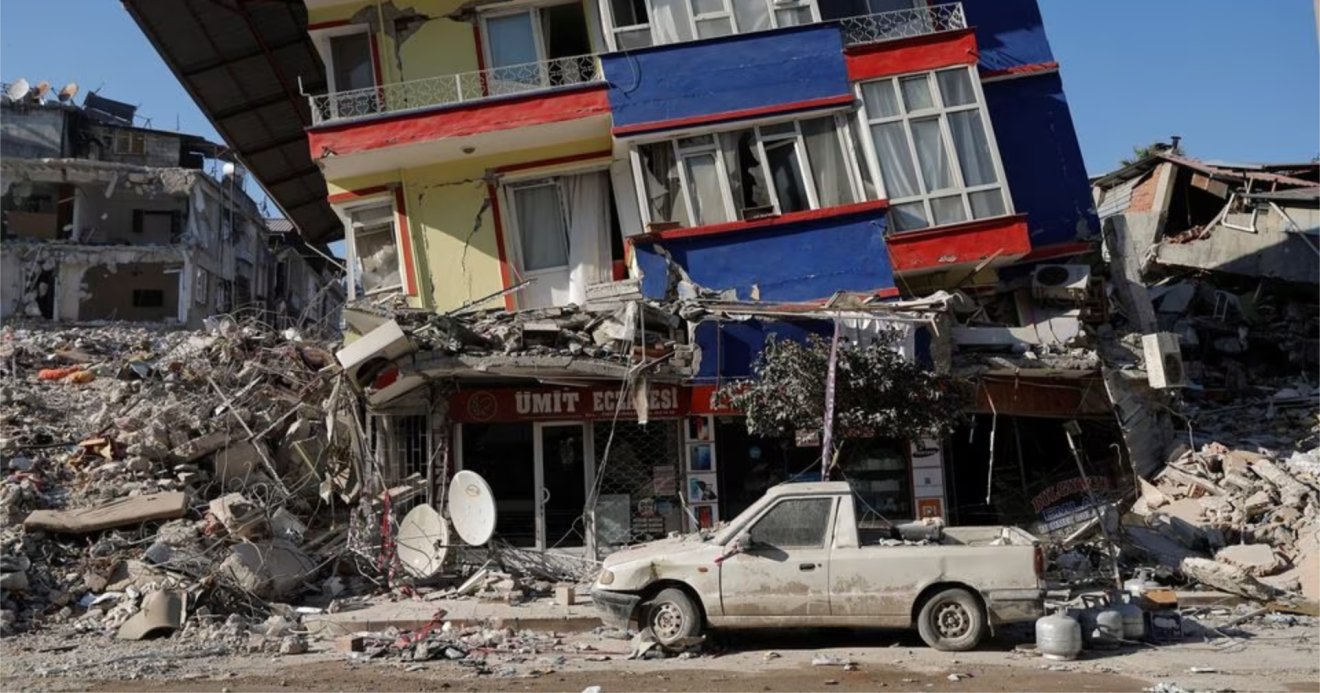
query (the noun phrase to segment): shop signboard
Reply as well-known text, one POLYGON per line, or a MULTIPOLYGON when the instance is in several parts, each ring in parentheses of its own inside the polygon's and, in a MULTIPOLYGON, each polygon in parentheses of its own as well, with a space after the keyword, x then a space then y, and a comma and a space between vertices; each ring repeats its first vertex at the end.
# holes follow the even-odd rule
MULTIPOLYGON (((617 384, 580 388, 522 387, 476 389, 459 391, 450 397, 450 415, 453 420, 462 423, 484 423, 559 420, 609 420, 614 418, 617 410, 622 419, 636 419, 635 402, 631 396, 622 395, 617 384)), ((681 395, 680 386, 651 384, 648 394, 648 418, 670 418, 684 415, 687 402, 681 395)))

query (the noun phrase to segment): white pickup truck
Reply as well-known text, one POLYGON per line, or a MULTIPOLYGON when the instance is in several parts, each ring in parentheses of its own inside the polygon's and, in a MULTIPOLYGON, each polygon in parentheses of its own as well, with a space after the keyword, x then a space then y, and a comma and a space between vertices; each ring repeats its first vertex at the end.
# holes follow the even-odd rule
POLYGON ((952 527, 923 542, 895 540, 890 526, 859 530, 854 497, 847 482, 787 483, 773 487, 751 507, 713 534, 675 537, 623 549, 607 557, 591 594, 604 623, 625 629, 632 620, 649 629, 663 646, 677 645, 701 634, 706 628, 799 627, 839 626, 916 628, 927 644, 942 651, 973 649, 994 624, 1033 619, 1043 614, 1042 557, 1037 540, 1030 534, 1012 527, 952 527))

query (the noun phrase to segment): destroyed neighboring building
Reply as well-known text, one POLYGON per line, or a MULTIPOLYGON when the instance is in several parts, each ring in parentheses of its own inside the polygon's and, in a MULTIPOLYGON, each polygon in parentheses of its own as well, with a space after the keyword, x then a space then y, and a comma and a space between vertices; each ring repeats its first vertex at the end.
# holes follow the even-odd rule
POLYGON ((199 137, 135 126, 135 107, 89 93, 81 106, 71 98, 49 99, 38 86, 22 96, 6 85, 0 134, 0 179, 3 183, 0 259, 0 316, 66 321, 118 320, 167 322, 196 327, 206 315, 247 311, 278 327, 320 324, 336 330, 344 292, 335 268, 287 227, 274 227, 244 190, 242 169, 218 160, 229 157, 222 148, 199 137), (203 170, 207 163, 222 173, 218 178, 203 170))

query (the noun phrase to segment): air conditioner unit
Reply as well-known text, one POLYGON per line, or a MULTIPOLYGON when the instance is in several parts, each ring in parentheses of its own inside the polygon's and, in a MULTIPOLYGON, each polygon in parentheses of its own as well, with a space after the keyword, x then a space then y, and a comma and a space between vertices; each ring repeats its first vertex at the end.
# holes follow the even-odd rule
POLYGON ((1151 387, 1160 389, 1186 386, 1186 375, 1177 334, 1168 332, 1142 335, 1142 341, 1148 379, 1151 387))
POLYGON ((1067 264, 1048 264, 1038 266, 1033 273, 1033 294, 1038 300, 1080 303, 1086 301, 1091 272, 1089 265, 1067 264))
POLYGON ((361 388, 369 387, 377 376, 397 359, 413 352, 415 348, 411 341, 395 321, 391 320, 377 327, 337 352, 335 356, 348 375, 351 381, 361 388))

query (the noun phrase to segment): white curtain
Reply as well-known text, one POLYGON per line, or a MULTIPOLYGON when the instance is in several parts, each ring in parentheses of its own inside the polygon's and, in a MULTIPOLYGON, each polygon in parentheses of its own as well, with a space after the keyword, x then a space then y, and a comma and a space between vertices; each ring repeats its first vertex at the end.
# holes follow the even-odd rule
POLYGON ((872 135, 880 165, 882 177, 888 198, 899 199, 919 194, 920 190, 916 178, 915 171, 909 151, 907 135, 901 122, 894 122, 872 126, 872 135))
POLYGON ((686 205, 682 199, 680 179, 672 145, 668 141, 640 146, 639 150, 650 218, 652 222, 665 221, 677 222, 682 226, 689 226, 686 205))
POLYGON ((911 127, 918 159, 927 192, 935 192, 953 187, 953 178, 941 136, 938 118, 911 120, 911 127))
POLYGON ((965 185, 970 186, 988 185, 996 182, 997 178, 979 112, 974 110, 949 113, 949 125, 965 185))
POLYGON ((692 189, 692 204, 694 208, 694 223, 701 225, 720 223, 730 221, 727 215, 722 196, 722 191, 714 152, 684 156, 684 163, 687 168, 688 182, 692 189))
POLYGON ((688 5, 688 0, 652 0, 652 9, 651 26, 655 45, 661 45, 693 40, 688 5))
POLYGON ((731 0, 733 10, 738 26, 738 32, 743 33, 772 29, 769 7, 766 0, 731 0))
POLYGON ((567 232, 557 184, 544 184, 527 187, 515 188, 514 194, 523 266, 524 271, 546 270, 568 265, 568 251, 567 232))
POLYGON ((821 207, 838 206, 855 202, 834 118, 830 116, 801 122, 801 127, 807 150, 810 168, 817 192, 817 197, 821 207))
POLYGON ((610 280, 609 210, 609 181, 607 172, 600 171, 562 178, 569 206, 569 246, 568 250, 569 278, 569 301, 584 306, 586 299, 585 288, 590 285, 610 280))

